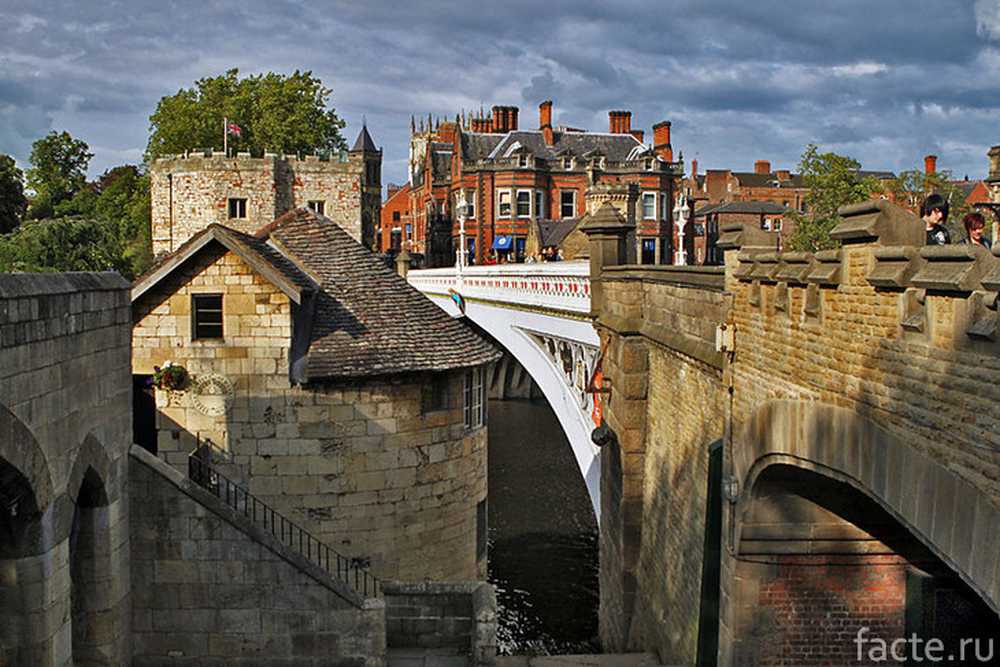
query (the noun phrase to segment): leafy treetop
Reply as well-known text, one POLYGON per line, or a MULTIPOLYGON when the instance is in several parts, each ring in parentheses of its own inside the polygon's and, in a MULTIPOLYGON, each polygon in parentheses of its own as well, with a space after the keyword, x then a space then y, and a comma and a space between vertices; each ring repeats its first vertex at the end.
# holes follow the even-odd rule
POLYGON ((74 139, 67 131, 59 132, 53 131, 44 137, 34 142, 30 156, 30 166, 27 172, 27 184, 35 193, 27 216, 34 219, 49 217, 53 214, 56 206, 72 197, 86 185, 86 171, 93 154, 89 152, 89 147, 85 141, 74 139))
POLYGON ((162 98, 150 118, 150 136, 146 152, 147 161, 164 154, 174 154, 197 148, 223 149, 223 119, 240 126, 240 137, 231 136, 230 147, 259 154, 266 150, 291 153, 304 152, 332 153, 346 148, 346 143, 339 131, 345 124, 327 104, 331 91, 309 72, 296 71, 288 76, 272 72, 240 78, 238 69, 231 69, 222 75, 201 79, 192 87, 162 98))
POLYGON ((17 167, 13 158, 4 154, 0 154, 0 235, 9 232, 18 226, 26 211, 27 205, 27 199, 24 194, 24 179, 22 171, 17 167))
POLYGON ((820 153, 817 146, 809 144, 803 154, 799 168, 808 191, 805 201, 808 213, 793 212, 791 216, 797 225, 789 243, 793 250, 814 251, 832 248, 838 245, 836 241, 830 238, 830 231, 841 221, 836 211, 842 206, 867 200, 874 193, 883 188, 877 179, 859 175, 860 163, 852 158, 831 152, 820 153))

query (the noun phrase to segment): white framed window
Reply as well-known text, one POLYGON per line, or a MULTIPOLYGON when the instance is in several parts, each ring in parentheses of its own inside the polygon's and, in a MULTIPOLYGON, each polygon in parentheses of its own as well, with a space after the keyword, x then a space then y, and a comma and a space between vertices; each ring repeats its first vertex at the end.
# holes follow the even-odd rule
POLYGON ((642 192, 642 213, 643 219, 656 219, 656 192, 642 192))
POLYGON ((568 157, 564 158, 562 162, 563 169, 569 170, 572 169, 572 158, 568 157))
POLYGON ((485 425, 487 420, 487 408, 485 374, 485 368, 481 366, 467 371, 466 370, 463 397, 464 426, 468 430, 479 428, 485 425))
POLYGON ((312 200, 307 203, 308 208, 309 208, 319 215, 325 215, 325 200, 312 200))
POLYGON ((537 219, 545 219, 546 215, 545 208, 545 192, 542 190, 536 190, 534 193, 534 217, 537 219))
POLYGON ((573 218, 576 214, 576 190, 560 190, 560 218, 573 218))
POLYGON ((466 201, 468 208, 468 214, 467 214, 469 218, 476 218, 477 210, 477 191, 473 190, 466 194, 466 201))
POLYGON ((518 190, 516 194, 516 213, 519 218, 523 217, 526 218, 531 216, 531 190, 518 190))
POLYGON ((520 167, 525 168, 529 166, 529 160, 528 156, 524 155, 520 155, 518 158, 518 163, 520 167))
POLYGON ((505 218, 511 218, 511 190, 502 190, 498 192, 498 217, 505 218))

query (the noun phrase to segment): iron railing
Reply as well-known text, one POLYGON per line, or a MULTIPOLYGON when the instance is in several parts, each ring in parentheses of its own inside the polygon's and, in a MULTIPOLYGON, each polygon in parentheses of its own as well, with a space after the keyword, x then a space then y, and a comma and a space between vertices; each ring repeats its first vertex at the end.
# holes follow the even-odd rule
POLYGON ((270 532, 279 541, 325 571, 331 576, 345 583, 366 598, 381 596, 381 582, 365 569, 365 563, 360 559, 343 556, 318 540, 307 531, 289 520, 235 482, 221 473, 201 458, 197 450, 189 455, 189 476, 194 482, 214 495, 231 508, 270 532))

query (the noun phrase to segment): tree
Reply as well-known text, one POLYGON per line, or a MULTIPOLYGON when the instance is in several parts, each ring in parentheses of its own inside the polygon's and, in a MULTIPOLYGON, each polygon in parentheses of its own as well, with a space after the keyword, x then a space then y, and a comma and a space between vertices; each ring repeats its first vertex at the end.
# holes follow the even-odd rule
POLYGON ((949 220, 945 225, 953 240, 963 239, 966 234, 961 219, 974 209, 966 203, 966 194, 959 186, 952 182, 951 173, 947 170, 926 174, 920 170, 903 171, 891 182, 888 189, 896 203, 919 215, 920 205, 926 196, 933 193, 941 194, 949 202, 949 220))
POLYGON ((830 231, 841 221, 836 211, 842 206, 868 200, 872 194, 882 189, 877 179, 859 175, 860 163, 850 157, 838 155, 832 152, 820 153, 817 146, 809 144, 803 154, 799 168, 809 192, 805 199, 807 214, 793 212, 790 216, 797 224, 789 244, 793 250, 814 251, 836 247, 838 243, 830 237, 830 231))
POLYGON ((114 232, 113 226, 106 222, 74 218, 31 221, 22 225, 13 233, 0 237, 0 271, 95 271, 116 270, 126 276, 130 276, 130 269, 114 232))
POLYGON ((26 211, 27 205, 27 200, 24 194, 23 172, 17 167, 13 158, 7 155, 0 154, 0 234, 8 233, 18 226, 26 211))
POLYGON ((166 154, 174 154, 197 148, 223 149, 222 125, 224 117, 241 128, 240 136, 230 141, 231 147, 259 154, 266 150, 291 153, 312 152, 328 153, 345 149, 347 145, 339 131, 345 124, 327 104, 331 91, 310 73, 297 71, 287 76, 271 72, 240 79, 238 69, 231 69, 221 76, 200 79, 193 87, 162 98, 150 118, 151 131, 146 153, 147 160, 166 154))
POLYGON ((86 183, 86 171, 93 154, 89 152, 89 147, 84 141, 75 139, 66 131, 60 133, 53 131, 45 137, 34 142, 30 158, 31 165, 27 172, 27 184, 35 193, 29 209, 29 218, 37 219, 51 216, 60 203, 70 200, 86 183))

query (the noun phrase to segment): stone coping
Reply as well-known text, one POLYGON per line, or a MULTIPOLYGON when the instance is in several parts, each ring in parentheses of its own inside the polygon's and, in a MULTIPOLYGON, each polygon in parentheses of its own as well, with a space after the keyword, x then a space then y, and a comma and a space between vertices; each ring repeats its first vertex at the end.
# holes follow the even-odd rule
POLYGON ((119 273, 105 272, 24 273, 0 273, 0 298, 20 298, 91 291, 116 291, 129 289, 130 285, 119 273))
POLYGON ((604 275, 613 280, 639 280, 653 282, 666 283, 723 291, 725 287, 725 266, 679 265, 621 265, 604 267, 604 275))

